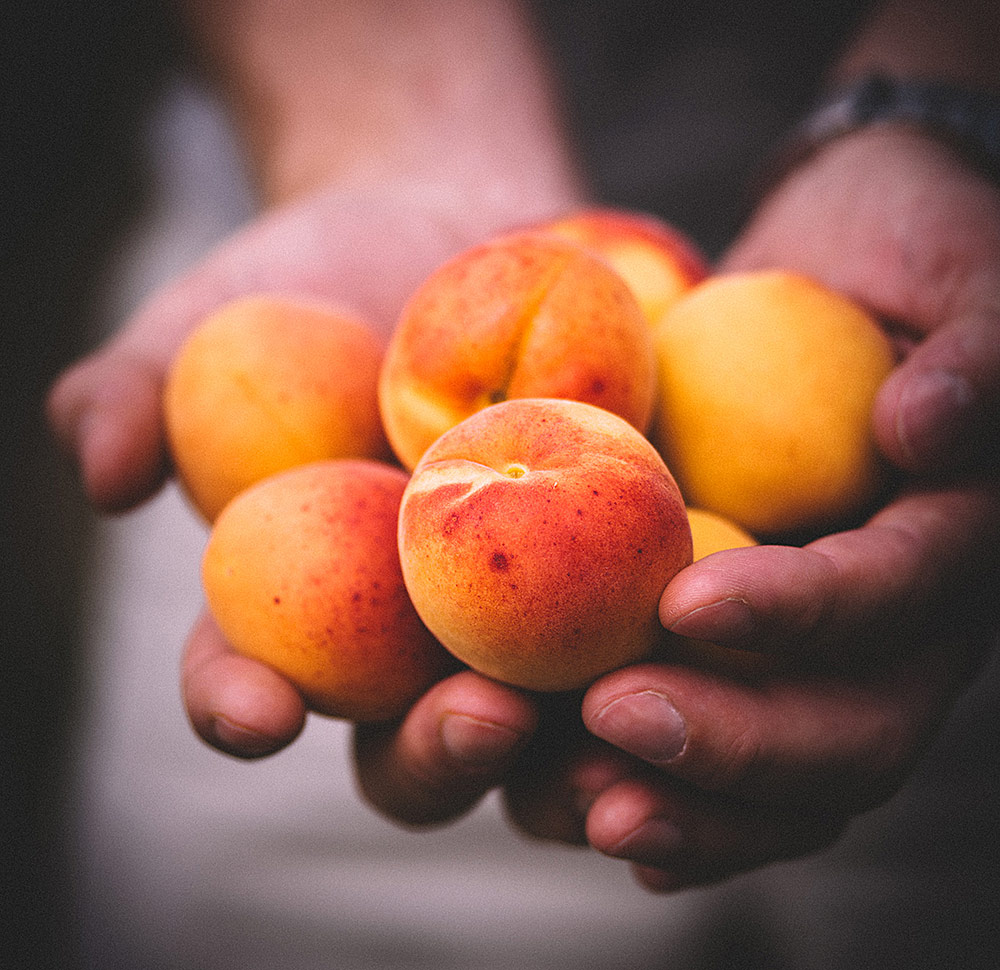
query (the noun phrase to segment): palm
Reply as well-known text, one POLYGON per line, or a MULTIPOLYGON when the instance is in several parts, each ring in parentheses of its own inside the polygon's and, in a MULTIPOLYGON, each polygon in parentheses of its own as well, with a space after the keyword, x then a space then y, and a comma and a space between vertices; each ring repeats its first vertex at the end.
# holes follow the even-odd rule
POLYGON ((496 212, 468 211, 416 190, 384 191, 367 194, 324 193, 266 216, 224 243, 189 274, 154 296, 116 339, 62 377, 49 400, 52 424, 76 455, 90 497, 99 508, 123 509, 143 500, 161 483, 166 469, 160 398, 164 374, 183 338, 202 317, 229 300, 255 291, 322 298, 365 318, 386 338, 407 295, 436 264, 495 228, 496 212), (81 426, 80 416, 95 403, 101 419, 98 425, 81 426))

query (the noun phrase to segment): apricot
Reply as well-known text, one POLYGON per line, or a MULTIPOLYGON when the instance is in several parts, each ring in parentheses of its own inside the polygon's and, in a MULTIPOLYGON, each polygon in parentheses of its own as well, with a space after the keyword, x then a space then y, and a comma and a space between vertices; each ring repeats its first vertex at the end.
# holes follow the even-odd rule
POLYGON ((692 239, 675 227, 651 214, 609 207, 598 207, 578 211, 539 226, 540 230, 582 245, 600 255, 622 276, 631 288, 650 324, 655 325, 679 297, 707 277, 709 270, 707 259, 692 239))
POLYGON ((804 276, 782 270, 718 275, 702 282, 676 303, 656 328, 659 377, 657 415, 653 437, 690 505, 721 513, 758 536, 824 529, 850 518, 872 500, 883 480, 883 470, 870 425, 874 395, 894 364, 892 346, 873 316, 846 297, 804 276))
POLYGON ((535 233, 514 233, 468 249, 438 269, 411 295, 390 342, 380 377, 379 396, 384 426, 397 456, 405 466, 412 469, 432 442, 444 432, 483 407, 511 398, 550 397, 580 400, 613 411, 644 433, 652 415, 655 386, 655 359, 651 331, 629 286, 606 263, 576 245, 535 233))
POLYGON ((749 547, 757 545, 756 539, 738 524, 727 518, 718 514, 704 509, 687 507, 688 520, 692 535, 693 553, 693 560, 697 561, 713 553, 729 549, 749 547))
POLYGON ((377 382, 384 346, 364 322, 322 305, 271 296, 256 296, 233 301, 208 317, 186 340, 170 368, 164 394, 164 411, 168 444, 180 482, 196 508, 210 522, 231 498, 258 480, 283 469, 317 460, 352 457, 389 458, 389 448, 381 427, 377 398, 377 382))
POLYGON ((403 496, 399 521, 399 548, 404 580, 418 613, 437 638, 460 660, 486 676, 537 692, 581 688, 603 673, 648 655, 665 635, 658 619, 658 601, 669 579, 692 560, 691 537, 684 504, 670 471, 647 439, 623 419, 591 404, 561 399, 515 399, 480 410, 435 440, 418 464, 403 496))
POLYGON ((376 461, 341 459, 298 466, 262 480, 236 496, 214 523, 204 554, 201 575, 210 613, 236 651, 274 667, 298 687, 311 711, 355 721, 378 721, 399 717, 420 694, 445 674, 454 661, 422 624, 409 599, 402 578, 396 542, 398 509, 408 476, 399 469, 376 461))

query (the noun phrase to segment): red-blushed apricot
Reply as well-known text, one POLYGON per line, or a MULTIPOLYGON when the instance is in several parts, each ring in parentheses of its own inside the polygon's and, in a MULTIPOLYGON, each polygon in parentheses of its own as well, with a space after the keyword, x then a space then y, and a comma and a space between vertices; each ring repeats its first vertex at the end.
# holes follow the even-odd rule
POLYGON ((265 478, 233 499, 215 521, 203 558, 202 575, 209 610, 229 642, 239 653, 271 665, 297 686, 312 711, 355 721, 377 721, 399 717, 421 693, 444 675, 454 661, 422 624, 408 597, 401 574, 396 539, 399 506, 408 476, 397 468, 374 461, 345 459, 307 464, 265 478))
POLYGON ((872 315, 846 297, 802 275, 776 270, 717 275, 696 286, 667 312, 656 330, 659 376, 657 415, 652 435, 690 505, 719 513, 760 537, 827 529, 862 511, 882 485, 884 469, 870 424, 875 394, 895 363, 892 345, 872 315))
POLYGON ((399 520, 399 549, 404 578, 417 611, 441 642, 459 659, 481 673, 513 685, 541 692, 581 688, 603 673, 648 655, 665 635, 658 621, 658 600, 671 577, 692 560, 691 536, 684 505, 671 473, 650 443, 624 419, 586 403, 554 399, 515 399, 482 409, 442 435, 425 453, 404 493, 399 520))
POLYGON ((384 347, 366 323, 320 304, 262 295, 232 301, 207 318, 186 340, 170 368, 164 394, 164 412, 168 442, 179 480, 195 506, 209 522, 232 497, 256 481, 283 469, 318 460, 355 457, 380 459, 390 457, 378 410, 377 383, 384 347))
POLYGON ((709 274, 709 263, 694 241, 674 226, 648 213, 608 207, 597 207, 580 210, 539 226, 539 230, 577 243, 601 255, 628 283, 651 325, 655 325, 675 301, 709 274))
POLYGON ((412 469, 430 444, 447 429, 484 407, 510 398, 550 397, 580 400, 611 410, 645 433, 652 414, 655 385, 655 358, 650 329, 629 286, 607 263, 576 245, 537 233, 514 233, 468 249, 439 268, 414 293, 404 309, 387 351, 378 388, 384 428, 398 457, 405 466, 412 469))

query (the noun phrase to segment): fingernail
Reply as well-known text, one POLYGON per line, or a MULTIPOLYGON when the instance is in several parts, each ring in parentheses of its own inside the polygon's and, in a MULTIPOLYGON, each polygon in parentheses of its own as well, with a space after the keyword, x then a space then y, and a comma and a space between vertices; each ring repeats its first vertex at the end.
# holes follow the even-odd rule
POLYGON ((948 457, 957 444, 957 438, 975 401, 974 389, 965 377, 943 370, 933 370, 909 381, 901 393, 898 406, 897 435, 904 452, 913 460, 921 463, 948 457))
POLYGON ((447 752, 456 760, 470 766, 487 767, 504 761, 510 756, 521 740, 520 734, 500 725, 459 714, 446 714, 440 724, 441 739, 447 752))
POLYGON ((664 856, 677 852, 684 844, 683 834, 676 824, 668 820, 654 818, 646 821, 606 851, 607 854, 617 858, 624 857, 638 861, 661 861, 664 856))
POLYGON ((756 626, 754 616, 745 600, 730 597, 694 609, 671 622, 668 628, 673 633, 691 638, 719 642, 731 642, 749 637, 753 634, 756 626))
POLYGON ((686 743, 686 727, 682 717, 665 695, 652 691, 644 691, 616 698, 600 710, 588 725, 592 733, 615 746, 646 761, 656 764, 666 764, 681 753, 686 743))
POLYGON ((245 756, 251 756, 269 754, 279 746, 274 738, 239 724, 223 716, 215 716, 212 721, 212 733, 221 748, 227 751, 245 756))

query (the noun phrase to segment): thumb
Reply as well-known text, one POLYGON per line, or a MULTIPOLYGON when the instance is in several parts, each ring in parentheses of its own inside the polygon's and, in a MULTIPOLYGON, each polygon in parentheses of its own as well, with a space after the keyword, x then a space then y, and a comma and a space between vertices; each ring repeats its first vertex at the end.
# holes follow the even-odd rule
POLYGON ((155 295, 123 330, 102 347, 70 367, 53 384, 46 401, 47 418, 54 435, 76 465, 87 497, 97 509, 109 512, 123 511, 150 496, 164 481, 168 469, 161 401, 166 372, 176 351, 195 321, 219 304, 221 296, 210 274, 194 273, 155 295))

